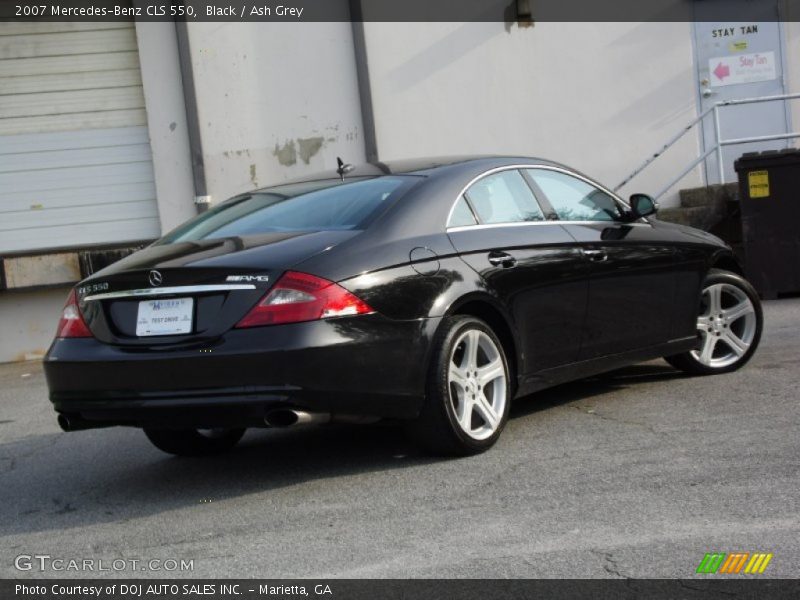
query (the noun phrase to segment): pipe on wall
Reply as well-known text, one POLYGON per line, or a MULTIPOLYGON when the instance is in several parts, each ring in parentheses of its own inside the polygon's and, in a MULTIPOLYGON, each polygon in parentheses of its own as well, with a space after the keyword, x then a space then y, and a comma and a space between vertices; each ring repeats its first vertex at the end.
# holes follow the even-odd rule
POLYGON ((207 211, 212 198, 208 194, 198 110, 192 63, 192 59, 187 26, 186 22, 176 21, 179 60, 186 113, 194 187, 194 203, 198 213, 207 211))
POLYGON ((349 0, 349 7, 350 11, 357 81, 364 133, 365 154, 367 162, 374 163, 379 162, 370 80, 361 0, 349 0))

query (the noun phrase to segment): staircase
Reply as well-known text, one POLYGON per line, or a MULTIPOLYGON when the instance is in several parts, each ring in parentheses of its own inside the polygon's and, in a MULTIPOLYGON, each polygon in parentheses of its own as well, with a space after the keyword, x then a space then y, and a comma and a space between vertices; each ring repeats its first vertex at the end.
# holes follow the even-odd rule
POLYGON ((680 190, 680 207, 659 209, 657 217, 661 220, 686 225, 707 231, 717 236, 730 245, 740 262, 744 262, 744 254, 738 183, 716 184, 705 187, 680 190))
POLYGON ((680 190, 679 194, 680 200, 680 207, 660 209, 657 216, 661 220, 690 226, 707 231, 711 231, 716 229, 733 215, 738 213, 738 183, 728 183, 710 185, 706 187, 695 188, 680 190))

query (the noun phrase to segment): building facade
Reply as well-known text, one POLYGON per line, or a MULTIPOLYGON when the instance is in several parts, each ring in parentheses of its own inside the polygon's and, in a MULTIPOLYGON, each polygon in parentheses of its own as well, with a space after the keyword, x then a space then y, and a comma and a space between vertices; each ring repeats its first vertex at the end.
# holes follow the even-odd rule
MULTIPOLYGON (((767 0, 764 20, 755 22, 638 23, 189 23, 0 23, 0 332, 0 361, 36 358, 48 347, 69 285, 115 258, 158 237, 207 206, 240 192, 323 170, 334 171, 337 156, 350 163, 433 155, 504 154, 539 156, 565 162, 614 187, 692 120, 720 100, 800 92, 800 27, 781 0, 767 0)), ((619 192, 656 192, 716 143, 713 119, 705 119, 619 192)), ((721 138, 787 133, 800 121, 800 102, 775 102, 720 108, 721 138)), ((677 203, 677 190, 719 181, 720 169, 714 152, 663 195, 662 206, 677 203)), ((795 145, 794 139, 725 149, 721 175, 731 180, 733 159, 744 151, 795 145)))

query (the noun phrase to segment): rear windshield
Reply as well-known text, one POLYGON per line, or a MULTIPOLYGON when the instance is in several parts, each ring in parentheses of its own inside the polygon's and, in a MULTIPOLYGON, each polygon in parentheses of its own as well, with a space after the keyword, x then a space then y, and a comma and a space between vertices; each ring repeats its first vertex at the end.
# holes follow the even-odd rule
POLYGON ((338 230, 361 229, 385 207, 419 179, 411 176, 383 176, 372 178, 315 181, 278 186, 231 199, 177 228, 159 240, 159 244, 206 239, 254 235, 272 232, 338 230))

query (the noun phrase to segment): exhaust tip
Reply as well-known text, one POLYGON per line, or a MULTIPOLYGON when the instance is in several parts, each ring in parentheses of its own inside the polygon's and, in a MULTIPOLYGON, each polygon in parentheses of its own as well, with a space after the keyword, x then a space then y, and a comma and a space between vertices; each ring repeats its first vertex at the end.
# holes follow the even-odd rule
POLYGON ((61 429, 65 432, 69 432, 73 430, 69 418, 65 415, 61 414, 57 416, 57 421, 61 429))
POLYGON ((271 427, 282 428, 290 427, 298 423, 299 419, 299 415, 294 411, 286 409, 287 410, 274 410, 267 413, 264 420, 266 424, 271 427))
POLYGON ((66 432, 70 432, 109 427, 113 425, 113 423, 109 423, 87 420, 83 418, 80 414, 71 414, 58 414, 57 421, 61 429, 66 432))
POLYGON ((327 413, 311 413, 304 411, 289 409, 277 409, 268 412, 265 416, 264 421, 269 427, 284 428, 299 425, 313 425, 327 423, 331 421, 331 414, 327 413))

